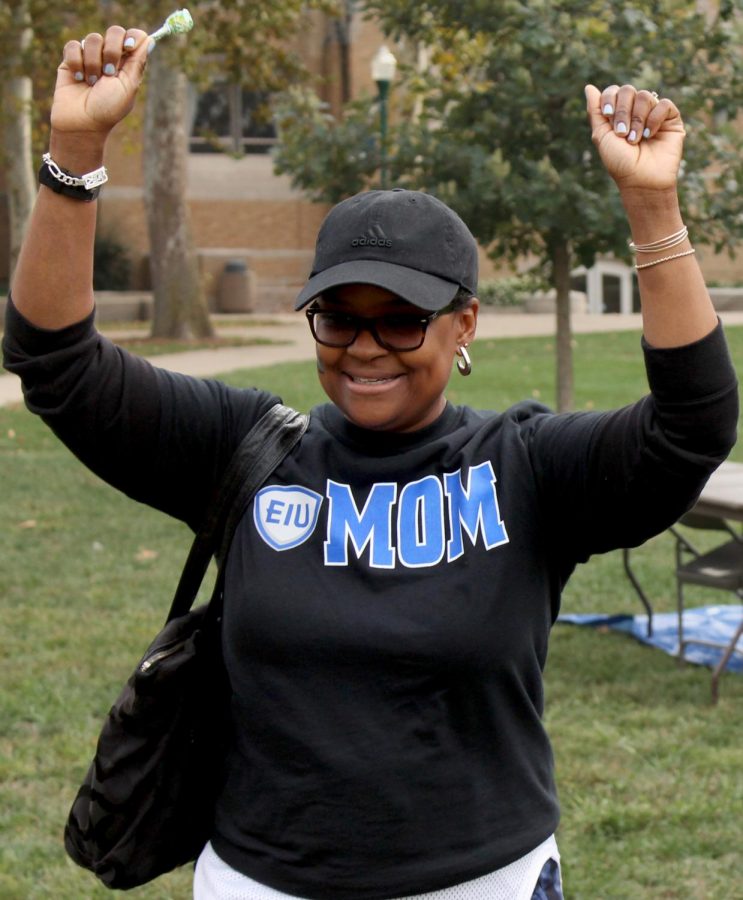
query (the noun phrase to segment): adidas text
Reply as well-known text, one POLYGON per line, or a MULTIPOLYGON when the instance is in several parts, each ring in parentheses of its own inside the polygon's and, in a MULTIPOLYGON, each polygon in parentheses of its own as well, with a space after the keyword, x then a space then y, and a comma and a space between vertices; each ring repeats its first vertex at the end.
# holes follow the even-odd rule
POLYGON ((352 241, 351 246, 356 247, 371 246, 384 247, 388 248, 392 247, 392 241, 384 238, 364 237, 357 238, 352 241))

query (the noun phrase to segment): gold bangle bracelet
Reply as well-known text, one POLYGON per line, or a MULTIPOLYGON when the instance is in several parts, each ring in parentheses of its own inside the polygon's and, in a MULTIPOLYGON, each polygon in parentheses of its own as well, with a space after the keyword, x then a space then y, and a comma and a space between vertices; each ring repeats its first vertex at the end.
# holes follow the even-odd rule
POLYGON ((647 263, 639 264, 635 264, 634 268, 637 270, 648 268, 659 264, 668 261, 691 255, 695 253, 695 249, 693 247, 692 249, 667 256, 658 259, 647 263))

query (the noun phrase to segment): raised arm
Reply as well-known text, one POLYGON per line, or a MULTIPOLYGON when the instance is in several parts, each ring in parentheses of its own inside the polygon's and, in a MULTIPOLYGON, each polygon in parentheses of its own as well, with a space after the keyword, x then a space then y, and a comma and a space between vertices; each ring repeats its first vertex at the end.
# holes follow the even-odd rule
MULTIPOLYGON (((65 45, 63 59, 58 69, 51 118, 50 156, 56 165, 78 177, 91 172, 103 165, 104 146, 111 131, 132 109, 146 63, 149 38, 144 31, 113 26, 104 35, 89 33, 83 42, 73 40, 65 45)), ((13 301, 20 312, 35 325, 49 329, 58 329, 83 319, 93 308, 93 252, 97 203, 71 198, 42 185, 39 191, 12 284, 13 301)))
POLYGON ((683 233, 684 225, 677 194, 677 181, 685 132, 680 112, 672 102, 630 85, 608 87, 601 92, 592 84, 586 87, 587 110, 594 143, 607 170, 616 183, 627 214, 632 242, 637 246, 636 259, 645 338, 652 347, 663 348, 687 345, 709 334, 717 325, 717 318, 693 250, 692 241, 683 233))

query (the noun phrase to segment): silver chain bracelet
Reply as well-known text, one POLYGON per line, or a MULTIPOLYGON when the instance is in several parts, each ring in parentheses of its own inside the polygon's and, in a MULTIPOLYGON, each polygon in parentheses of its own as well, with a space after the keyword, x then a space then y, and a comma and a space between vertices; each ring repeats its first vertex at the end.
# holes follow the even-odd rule
POLYGON ((99 168, 81 176, 75 176, 61 169, 57 163, 52 159, 50 153, 43 154, 42 159, 47 168, 50 173, 57 181, 70 187, 78 187, 87 190, 92 190, 101 186, 108 181, 108 174, 104 165, 99 168))

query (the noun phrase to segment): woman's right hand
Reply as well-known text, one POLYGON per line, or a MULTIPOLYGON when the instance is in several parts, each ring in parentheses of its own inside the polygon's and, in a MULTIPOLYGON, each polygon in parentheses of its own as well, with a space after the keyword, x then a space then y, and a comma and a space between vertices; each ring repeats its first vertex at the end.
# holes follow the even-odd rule
POLYGON ((110 132, 133 108, 137 91, 142 80, 146 64, 150 39, 145 31, 113 26, 107 29, 105 36, 95 33, 88 34, 83 41, 70 41, 64 47, 63 60, 57 71, 57 78, 51 113, 51 127, 56 140, 64 142, 68 135, 78 141, 86 136, 95 141, 104 140, 110 132))

